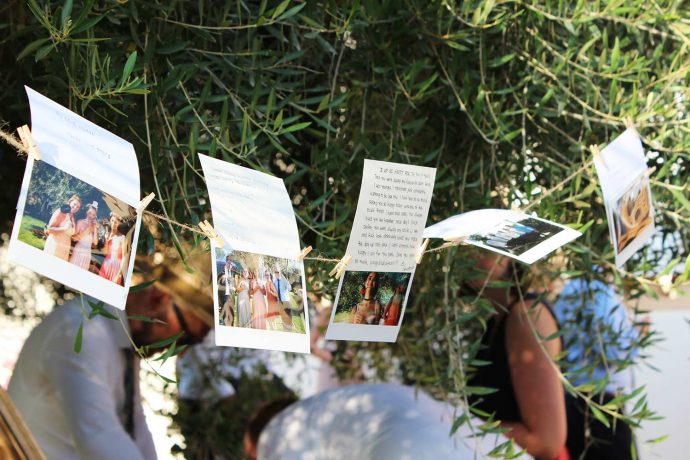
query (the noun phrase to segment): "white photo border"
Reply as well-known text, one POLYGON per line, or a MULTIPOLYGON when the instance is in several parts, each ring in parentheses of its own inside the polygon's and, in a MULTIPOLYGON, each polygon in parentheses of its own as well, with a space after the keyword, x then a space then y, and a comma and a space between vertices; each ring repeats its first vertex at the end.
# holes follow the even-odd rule
MULTIPOLYGON (((340 323, 334 322, 336 311, 340 296, 341 291, 345 277, 345 273, 340 279, 328 326, 325 337, 326 340, 343 340, 369 342, 383 342, 392 343, 396 342, 398 334, 403 322, 407 304, 414 277, 415 271, 413 270, 410 275, 403 304, 401 310, 400 317, 396 326, 369 325, 340 323)), ((409 273, 407 272, 387 272, 379 271, 376 273, 409 273)), ((358 271, 368 271, 366 270, 355 270, 358 271)))
MULTIPOLYGON (((305 271, 303 262, 298 262, 301 274, 301 280, 303 292, 302 300, 304 309, 304 315, 305 333, 275 331, 220 325, 219 321, 218 278, 216 262, 216 249, 220 248, 211 240, 211 256, 213 283, 214 317, 215 341, 216 346, 227 346, 310 354, 311 341, 305 271)), ((236 251, 244 251, 239 247, 233 246, 232 249, 236 251)), ((227 246, 221 249, 229 248, 227 246)))

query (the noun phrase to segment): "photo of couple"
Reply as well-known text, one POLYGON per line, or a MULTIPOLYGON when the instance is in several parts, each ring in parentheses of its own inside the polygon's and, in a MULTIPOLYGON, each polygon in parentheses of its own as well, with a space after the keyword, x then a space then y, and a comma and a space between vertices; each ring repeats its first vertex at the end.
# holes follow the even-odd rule
POLYGON ((305 317, 301 271, 296 261, 259 254, 225 249, 216 249, 216 266, 218 277, 218 287, 219 325, 226 326, 305 334, 305 317))
POLYGON ((346 271, 340 292, 333 322, 366 325, 391 326, 398 326, 404 306, 409 285, 411 273, 369 272, 346 271))
POLYGON ((127 273, 136 216, 134 208, 88 184, 41 160, 35 164, 32 172, 18 239, 52 256, 72 264, 121 286, 127 273))

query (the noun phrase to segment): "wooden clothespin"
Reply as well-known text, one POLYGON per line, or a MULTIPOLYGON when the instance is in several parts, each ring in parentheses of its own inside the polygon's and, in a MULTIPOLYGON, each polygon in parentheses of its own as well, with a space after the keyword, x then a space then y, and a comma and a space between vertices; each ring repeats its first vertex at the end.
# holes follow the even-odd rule
POLYGON ((417 251, 416 258, 416 265, 420 264, 424 254, 429 244, 430 240, 427 238, 425 238, 420 246, 417 251))
POLYGON ((215 245, 220 248, 224 247, 224 242, 223 240, 213 227, 208 221, 209 220, 205 220, 198 224, 201 230, 210 240, 214 241, 215 245))
POLYGON ((590 152, 591 152, 595 159, 597 159, 604 167, 608 168, 608 167, 601 154, 601 152, 598 146, 594 144, 593 144, 589 146, 590 152))
POLYGON ((307 254, 308 255, 312 250, 312 246, 310 245, 304 248, 303 248, 299 255, 297 256, 296 260, 299 261, 303 261, 307 254))
POLYGON ((445 248, 465 244, 466 239, 467 241, 467 236, 461 236, 463 237, 444 239, 444 243, 441 247, 441 248, 445 248))
POLYGON ((341 277, 352 260, 352 255, 345 255, 336 265, 329 273, 329 276, 334 276, 335 274, 335 279, 339 279, 341 277))
POLYGON ((29 158, 37 161, 41 161, 41 157, 37 147, 34 141, 30 130, 27 125, 23 125, 18 128, 18 133, 21 140, 23 144, 29 158))
POLYGON ((145 209, 152 201, 155 197, 155 193, 150 193, 150 194, 143 198, 140 202, 137 208, 137 214, 141 214, 145 209))
POLYGON ((632 118, 628 116, 623 119, 626 129, 632 129, 636 130, 636 127, 632 118))

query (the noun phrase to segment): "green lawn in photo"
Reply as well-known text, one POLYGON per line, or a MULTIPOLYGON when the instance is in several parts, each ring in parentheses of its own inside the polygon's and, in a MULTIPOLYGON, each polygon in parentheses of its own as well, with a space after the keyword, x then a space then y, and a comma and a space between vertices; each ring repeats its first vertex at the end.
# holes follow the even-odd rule
POLYGON ((36 218, 26 215, 22 219, 18 236, 19 240, 40 250, 44 250, 45 239, 36 235, 35 232, 40 231, 42 232, 45 227, 46 223, 36 218))
POLYGON ((351 311, 346 311, 344 312, 336 313, 333 322, 340 323, 349 323, 350 319, 351 311))

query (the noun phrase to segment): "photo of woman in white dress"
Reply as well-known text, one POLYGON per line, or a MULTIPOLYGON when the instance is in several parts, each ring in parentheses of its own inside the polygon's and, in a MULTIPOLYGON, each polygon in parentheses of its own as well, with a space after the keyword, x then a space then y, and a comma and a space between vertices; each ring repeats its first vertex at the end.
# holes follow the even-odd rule
POLYGON ((66 261, 69 259, 72 237, 75 232, 75 224, 74 215, 78 212, 81 207, 81 200, 79 196, 74 195, 68 200, 67 204, 54 211, 47 225, 46 230, 47 237, 43 250, 47 253, 55 256, 66 261))
POLYGON ((89 270, 92 258, 92 247, 97 242, 98 236, 98 225, 97 218, 98 202, 94 202, 86 205, 86 217, 78 221, 76 225, 76 231, 72 236, 72 240, 77 241, 70 257, 69 262, 84 269, 89 270))

